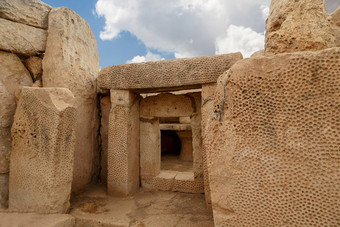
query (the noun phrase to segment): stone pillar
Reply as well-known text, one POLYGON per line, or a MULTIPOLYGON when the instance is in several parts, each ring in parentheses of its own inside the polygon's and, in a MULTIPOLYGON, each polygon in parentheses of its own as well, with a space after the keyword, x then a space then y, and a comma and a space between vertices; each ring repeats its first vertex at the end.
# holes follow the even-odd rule
POLYGON ((109 195, 114 195, 125 196, 132 195, 139 189, 139 110, 139 99, 133 92, 126 90, 111 90, 111 107, 109 119, 109 127, 108 158, 108 170, 107 187, 109 195))
POLYGON ((177 133, 181 141, 181 151, 180 156, 179 158, 184 161, 193 161, 193 149, 192 136, 192 132, 190 131, 178 131, 177 133))
POLYGON ((15 115, 11 133, 12 133, 12 150, 10 159, 9 202, 9 209, 12 211, 42 213, 66 213, 70 205, 69 201, 71 192, 75 143, 75 133, 76 111, 74 107, 74 96, 67 88, 23 88, 15 115))
POLYGON ((106 184, 107 182, 107 163, 108 143, 108 134, 109 118, 111 106, 110 96, 106 96, 102 98, 100 102, 101 106, 100 111, 101 109, 101 125, 100 129, 101 141, 101 157, 100 161, 101 169, 100 178, 101 176, 101 182, 106 184))
POLYGON ((141 118, 140 121, 140 158, 141 178, 151 178, 156 176, 160 173, 161 165, 161 136, 159 124, 159 120, 156 118, 141 118))
POLYGON ((202 138, 202 145, 203 167, 204 180, 205 198, 207 206, 207 207, 211 208, 211 196, 209 183, 209 179, 207 163, 206 134, 207 134, 206 130, 207 124, 209 118, 213 117, 214 111, 214 105, 213 101, 215 88, 216 88, 216 83, 211 83, 213 84, 208 84, 202 85, 202 105, 201 110, 202 114, 201 116, 202 138))

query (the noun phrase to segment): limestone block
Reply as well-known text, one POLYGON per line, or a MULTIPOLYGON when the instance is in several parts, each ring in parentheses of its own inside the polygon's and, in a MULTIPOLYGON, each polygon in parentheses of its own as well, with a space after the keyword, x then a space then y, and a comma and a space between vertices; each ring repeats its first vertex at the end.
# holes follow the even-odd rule
POLYGON ((13 211, 24 212, 47 213, 64 213, 69 209, 73 168, 75 137, 75 129, 76 111, 74 107, 74 97, 68 89, 64 88, 25 88, 22 88, 21 95, 15 115, 12 130, 12 146, 10 170, 9 191, 9 209, 13 211))
MULTIPOLYGON (((123 97, 135 97, 128 106, 124 104, 120 105, 116 103, 111 103, 111 107, 109 119, 108 139, 109 137, 108 146, 108 170, 107 187, 109 195, 115 195, 126 196, 134 194, 139 188, 139 138, 140 134, 139 129, 139 98, 132 95, 134 94, 126 95, 126 91, 122 91, 123 94, 117 95, 123 97)), ((111 97, 120 92, 111 90, 111 97)))
POLYGON ((216 82, 218 76, 228 69, 236 62, 242 59, 241 53, 231 53, 231 54, 208 56, 184 59, 176 59, 142 63, 118 65, 106 67, 101 70, 98 79, 98 87, 102 89, 140 90, 161 90, 161 91, 178 89, 183 90, 189 88, 200 88, 202 84, 216 82))
POLYGON ((52 8, 52 7, 39 0, 0 0, 0 17, 16 22, 36 27, 41 28, 47 29, 48 25, 48 14, 52 8))
POLYGON ((171 117, 190 116, 197 111, 197 108, 194 97, 187 95, 176 95, 165 93, 163 93, 156 96, 152 96, 144 98, 141 102, 141 117, 171 117))
POLYGON ((107 181, 107 169, 108 139, 108 134, 109 118, 111 106, 110 97, 106 96, 101 99, 101 125, 100 129, 101 139, 101 174, 100 172, 101 178, 101 182, 106 183, 107 181))
POLYGON ((213 117, 214 115, 214 106, 213 104, 214 94, 216 87, 216 83, 214 83, 210 84, 202 85, 202 94, 201 92, 202 97, 201 118, 202 140, 202 149, 203 169, 204 181, 205 199, 206 203, 209 208, 211 208, 211 196, 210 192, 209 179, 207 163, 206 139, 207 135, 206 136, 207 131, 206 130, 208 119, 213 117))
POLYGON ((173 171, 168 171, 162 170, 156 177, 150 178, 142 178, 141 181, 143 189, 147 190, 148 191, 158 191, 156 190, 165 191, 171 191, 173 187, 175 178, 177 174, 177 172, 173 171))
POLYGON ((177 134, 179 136, 181 143, 181 147, 180 160, 187 161, 193 161, 193 139, 192 132, 190 131, 181 131, 177 132, 177 134))
POLYGON ((0 51, 0 104, 1 102, 0 109, 0 174, 4 173, 8 173, 9 167, 9 156, 11 149, 11 135, 10 133, 13 121, 13 117, 15 112, 16 107, 15 96, 16 91, 23 86, 32 86, 32 79, 29 73, 18 57, 14 54, 9 53, 0 51))
POLYGON ((47 31, 42 29, 29 26, 21 24, 4 19, 0 19, 0 32, 1 30, 0 37, 0 50, 4 50, 9 52, 21 54, 29 56, 44 52, 46 47, 47 31))
POLYGON ((340 47, 340 7, 338 7, 338 9, 329 16, 331 16, 332 24, 333 22, 333 27, 332 27, 334 31, 336 40, 336 46, 340 47))
POLYGON ((314 52, 303 52, 245 59, 235 64, 220 80, 223 84, 216 89, 215 112, 220 113, 220 117, 209 119, 206 131, 207 141, 207 152, 209 176, 215 225, 221 226, 339 226, 340 205, 339 200, 340 182, 339 178, 340 154, 339 150, 340 132, 340 48, 330 48, 325 50, 314 52))
POLYGON ((25 60, 25 64, 27 68, 31 73, 32 77, 33 77, 34 81, 39 80, 41 79, 42 73, 42 58, 34 56, 33 57, 29 57, 29 58, 25 60))
POLYGON ((0 210, 2 209, 6 209, 8 206, 8 182, 9 184, 8 176, 10 175, 6 174, 0 174, 0 210))
POLYGON ((92 165, 96 155, 98 155, 96 142, 97 130, 97 105, 96 82, 97 75, 99 71, 99 60, 96 40, 88 23, 72 10, 64 7, 52 9, 49 15, 49 25, 48 36, 45 55, 43 61, 43 72, 42 81, 44 87, 64 87, 70 89, 76 99, 77 118, 76 127, 76 147, 75 152, 74 175, 72 190, 77 191, 81 189, 89 183, 94 172, 97 167, 92 165))
POLYGON ((203 178, 199 178, 195 179, 194 177, 194 173, 190 172, 183 172, 177 174, 174 181, 174 185, 172 190, 175 191, 190 193, 204 193, 204 183, 203 178))
POLYGON ((152 119, 140 118, 140 172, 142 178, 149 178, 157 176, 160 172, 161 166, 161 136, 159 122, 158 118, 152 119))
POLYGON ((270 8, 270 14, 266 23, 265 54, 275 54, 280 53, 313 50, 319 50, 335 46, 335 39, 334 32, 332 29, 328 14, 325 8, 324 0, 306 0, 302 1, 280 0, 272 0, 270 8))
POLYGON ((23 227, 72 227, 75 225, 75 219, 73 216, 66 214, 50 214, 46 215, 46 214, 23 213, 22 213, 0 213, 0 219, 1 221, 0 226, 3 227, 14 227, 18 226, 23 227))

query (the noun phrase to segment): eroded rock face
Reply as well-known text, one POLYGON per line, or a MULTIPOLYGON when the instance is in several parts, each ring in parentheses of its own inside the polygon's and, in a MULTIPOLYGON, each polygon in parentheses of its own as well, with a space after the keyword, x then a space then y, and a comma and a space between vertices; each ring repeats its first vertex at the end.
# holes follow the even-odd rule
POLYGON ((31 73, 34 80, 34 81, 39 80, 41 79, 42 73, 42 58, 35 56, 33 56, 25 60, 25 64, 27 68, 31 73))
POLYGON ((1 174, 0 172, 0 209, 6 209, 8 206, 8 174, 1 174))
POLYGON ((47 34, 46 30, 29 26, 14 22, 4 19, 0 19, 0 49, 10 52, 15 53, 21 54, 29 56, 37 54, 45 51, 47 34))
POLYGON ((215 224, 218 226, 339 226, 340 205, 339 200, 340 182, 339 178, 340 154, 339 150, 340 132, 340 48, 332 48, 315 52, 304 52, 276 55, 272 57, 256 57, 243 60, 237 63, 219 79, 214 101, 216 118, 209 119, 207 130, 207 153, 210 185, 215 224))
POLYGON ((16 108, 15 94, 18 89, 23 86, 32 86, 32 81, 31 77, 29 73, 18 57, 14 54, 9 53, 0 51, 0 104, 1 102, 0 109, 0 174, 8 173, 9 169, 9 156, 11 149, 11 136, 10 131, 12 126, 14 113, 16 108))
POLYGON ((334 33, 335 33, 336 41, 336 46, 340 47, 340 7, 338 7, 338 9, 330 15, 332 20, 334 33))
POLYGON ((335 39, 334 32, 331 27, 328 14, 325 8, 324 0, 307 0, 303 1, 299 0, 298 1, 286 0, 272 0, 270 8, 270 14, 268 18, 266 26, 265 53, 268 54, 272 54, 292 52, 312 50, 319 50, 335 46, 335 39))
POLYGON ((39 0, 0 0, 0 17, 24 24, 40 28, 46 29, 48 25, 47 20, 48 14, 52 7, 39 0))
POLYGON ((96 40, 89 26, 86 21, 73 11, 64 7, 52 9, 49 15, 49 26, 46 52, 43 61, 43 87, 65 87, 70 89, 76 98, 77 119, 76 134, 76 139, 75 160, 73 186, 73 191, 78 191, 90 182, 93 171, 93 160, 96 153, 97 117, 96 79, 99 71, 99 60, 96 40))
POLYGON ((9 198, 9 209, 13 211, 23 212, 46 213, 64 213, 68 210, 71 191, 71 187, 73 172, 73 167, 75 140, 75 133, 76 111, 73 106, 75 101, 72 93, 66 88, 27 88, 22 88, 21 95, 15 115, 12 131, 12 145, 9 188, 10 193, 9 198))
POLYGON ((101 138, 101 174, 100 172, 101 178, 101 182, 106 183, 107 181, 107 167, 108 147, 108 133, 109 119, 110 111, 111 107, 110 96, 106 96, 101 99, 101 126, 100 130, 101 138))

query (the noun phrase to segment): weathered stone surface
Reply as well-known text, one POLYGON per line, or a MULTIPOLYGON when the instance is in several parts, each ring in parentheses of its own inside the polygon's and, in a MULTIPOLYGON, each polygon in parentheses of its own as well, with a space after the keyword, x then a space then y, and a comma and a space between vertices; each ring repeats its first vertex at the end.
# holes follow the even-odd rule
POLYGON ((340 48, 331 48, 322 51, 314 52, 303 52, 245 59, 235 64, 219 81, 214 100, 216 118, 210 118, 206 132, 209 176, 214 216, 216 226, 338 226, 340 207, 339 201, 340 181, 339 175, 340 157, 339 147, 340 135, 340 48))
POLYGON ((101 174, 100 172, 101 178, 101 182, 106 183, 107 181, 107 164, 108 144, 108 134, 109 118, 111 106, 110 96, 106 96, 101 99, 100 107, 101 105, 101 125, 100 129, 101 141, 101 174))
POLYGON ((3 227, 13 227, 17 226, 24 227, 33 227, 31 226, 38 227, 73 227, 75 224, 75 219, 73 216, 66 214, 50 214, 46 215, 46 214, 23 213, 0 213, 0 221, 1 219, 0 226, 3 227))
POLYGON ((242 58, 241 53, 233 53, 231 54, 210 56, 206 57, 199 57, 187 59, 178 59, 132 64, 128 64, 106 67, 100 71, 98 79, 98 87, 102 89, 119 89, 142 90, 166 90, 170 88, 173 89, 176 87, 183 89, 187 87, 200 87, 201 84, 216 82, 218 76, 228 69, 236 62, 242 58))
POLYGON ((4 19, 0 19, 0 50, 5 50, 13 53, 17 53, 30 56, 30 55, 34 55, 45 51, 47 35, 47 31, 29 26, 21 24, 4 19))
POLYGON ((75 152, 74 175, 72 190, 77 191, 81 189, 88 184, 95 169, 92 162, 97 154, 96 148, 97 110, 96 80, 99 70, 99 60, 96 40, 89 26, 86 21, 73 11, 64 7, 52 9, 49 15, 49 26, 46 52, 43 61, 43 76, 42 81, 44 87, 65 87, 70 89, 76 98, 77 119, 76 134, 76 147, 75 152))
POLYGON ((26 87, 22 89, 21 95, 15 115, 12 130, 12 149, 11 156, 9 190, 10 191, 9 200, 9 209, 13 211, 25 212, 48 213, 63 213, 68 210, 71 191, 73 168, 75 137, 75 129, 76 111, 73 106, 75 101, 71 92, 65 88, 28 88, 26 87))
POLYGON ((42 58, 34 56, 25 60, 25 64, 27 68, 31 73, 32 77, 33 77, 34 81, 39 80, 41 79, 42 73, 42 58))
POLYGON ((332 27, 334 31, 336 40, 336 46, 340 47, 340 7, 338 7, 338 9, 329 16, 331 16, 332 24, 333 22, 333 27, 332 27))
POLYGON ((15 94, 18 89, 23 86, 31 86, 33 82, 29 73, 18 57, 14 54, 9 53, 0 51, 0 104, 1 102, 0 109, 0 174, 8 172, 9 168, 9 156, 11 149, 11 135, 10 133, 13 121, 13 117, 16 109, 15 94))
POLYGON ((281 0, 272 0, 270 8, 270 14, 267 21, 266 28, 265 54, 272 54, 301 51, 314 50, 319 50, 335 46, 335 39, 334 32, 331 27, 328 14, 325 8, 324 0, 307 0, 303 1, 281 0))
POLYGON ((8 184, 9 182, 8 177, 8 173, 6 174, 1 174, 0 172, 0 209, 6 209, 8 206, 8 184))
POLYGON ((0 17, 24 24, 36 27, 41 28, 47 29, 48 25, 47 21, 48 17, 48 14, 52 8, 52 7, 39 0, 0 0, 0 17))
POLYGON ((140 134, 139 127, 139 97, 127 90, 111 90, 111 107, 109 119, 108 139, 109 137, 108 146, 108 168, 107 189, 109 194, 123 196, 133 195, 139 188, 139 144, 140 146, 139 139, 140 134), (115 98, 120 96, 120 99, 115 98))

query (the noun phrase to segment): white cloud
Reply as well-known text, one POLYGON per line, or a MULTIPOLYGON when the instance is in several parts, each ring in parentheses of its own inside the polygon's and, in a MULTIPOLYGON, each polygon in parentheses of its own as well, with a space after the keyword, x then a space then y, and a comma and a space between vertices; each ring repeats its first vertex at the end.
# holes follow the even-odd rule
POLYGON ((174 53, 176 57, 190 57, 204 55, 211 55, 215 54, 215 44, 216 38, 222 36, 231 23, 237 26, 249 27, 256 32, 262 33, 265 28, 264 12, 271 1, 268 0, 173 0, 169 1, 149 0, 98 0, 96 6, 97 15, 105 18, 105 26, 100 34, 101 39, 105 40, 109 40, 117 37, 121 31, 129 31, 145 44, 147 48, 155 49, 162 51, 174 53))
POLYGON ((165 59, 161 57, 161 56, 157 54, 154 54, 151 52, 149 50, 145 56, 140 56, 138 55, 134 57, 130 60, 129 60, 125 63, 138 63, 152 61, 158 61, 163 60, 165 59))
POLYGON ((224 34, 216 38, 216 49, 215 53, 220 54, 241 51, 244 57, 249 57, 253 53, 264 48, 264 34, 258 33, 254 31, 250 28, 248 28, 241 26, 230 25, 224 34))
POLYGON ((268 5, 261 5, 260 7, 262 11, 262 17, 265 21, 268 17, 270 12, 270 9, 268 5))

